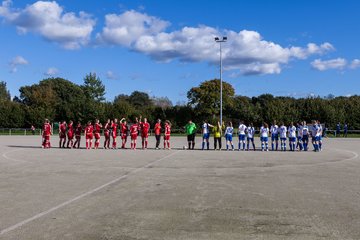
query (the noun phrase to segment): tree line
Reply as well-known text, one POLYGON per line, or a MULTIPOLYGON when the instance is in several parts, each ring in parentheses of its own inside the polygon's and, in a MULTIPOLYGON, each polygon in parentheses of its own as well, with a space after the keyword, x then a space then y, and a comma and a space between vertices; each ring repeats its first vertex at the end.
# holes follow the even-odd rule
MULTIPOLYGON (((44 119, 48 118, 51 122, 67 121, 71 120, 84 122, 98 118, 102 123, 109 119, 126 117, 130 121, 141 115, 148 118, 149 122, 154 123, 157 118, 170 120, 174 128, 181 128, 191 119, 200 125, 204 119, 214 123, 218 121, 220 101, 220 81, 215 79, 202 82, 199 86, 191 88, 187 93, 188 103, 183 105, 175 105, 166 97, 151 97, 145 92, 135 91, 129 95, 121 94, 115 97, 113 101, 105 101, 106 90, 100 78, 94 73, 90 73, 85 76, 83 84, 79 85, 62 78, 48 78, 30 86, 22 86, 19 90, 19 95, 12 99, 4 81, 0 83, 0 128, 28 128, 32 125, 38 128, 42 126, 44 119)), ((347 123, 350 129, 360 129, 360 96, 342 97, 335 97, 331 95, 324 97, 315 97, 299 98, 276 96, 265 94, 255 97, 249 97, 236 95, 233 86, 227 82, 223 82, 223 115, 225 121, 233 121, 236 127, 239 120, 259 126, 264 122, 271 123, 274 119, 283 123, 298 122, 304 120, 308 122, 314 119, 319 120, 333 130, 337 123, 347 123)))

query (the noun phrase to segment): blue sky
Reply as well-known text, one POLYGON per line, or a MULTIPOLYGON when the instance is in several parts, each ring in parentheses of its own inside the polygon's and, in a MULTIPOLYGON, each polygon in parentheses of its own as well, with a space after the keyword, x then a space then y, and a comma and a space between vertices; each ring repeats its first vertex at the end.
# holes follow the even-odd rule
POLYGON ((219 77, 219 45, 213 41, 214 36, 227 36, 229 41, 223 44, 224 70, 223 80, 233 84, 238 95, 255 96, 265 93, 284 96, 305 97, 313 94, 323 96, 330 94, 347 96, 360 93, 360 35, 358 31, 360 23, 360 1, 327 1, 323 0, 311 1, 264 1, 212 1, 198 0, 168 1, 164 0, 88 1, 60 0, 50 2, 44 1, 2 1, 0 9, 0 80, 6 82, 12 96, 18 95, 19 86, 34 84, 46 77, 63 77, 81 85, 85 74, 96 71, 106 86, 106 97, 110 102, 117 94, 129 94, 135 90, 148 92, 150 96, 168 96, 174 103, 187 101, 186 93, 191 87, 199 85, 203 81, 219 77))

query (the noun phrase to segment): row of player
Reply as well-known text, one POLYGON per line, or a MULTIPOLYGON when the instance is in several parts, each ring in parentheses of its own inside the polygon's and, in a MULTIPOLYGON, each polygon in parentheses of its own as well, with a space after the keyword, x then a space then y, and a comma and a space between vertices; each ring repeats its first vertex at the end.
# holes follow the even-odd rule
MULTIPOLYGON (((150 125, 145 117, 144 121, 141 117, 136 119, 134 123, 129 127, 124 117, 119 121, 116 119, 112 120, 108 120, 104 126, 97 119, 94 125, 89 121, 84 129, 80 122, 74 127, 72 120, 69 123, 63 122, 59 125, 59 147, 75 148, 79 148, 82 133, 84 132, 86 143, 86 148, 91 150, 93 137, 95 140, 94 149, 99 148, 100 143, 101 131, 103 130, 105 140, 103 145, 105 149, 110 149, 110 138, 112 138, 112 148, 117 149, 117 135, 122 139, 121 148, 126 148, 127 139, 129 134, 131 137, 131 149, 136 150, 137 138, 140 134, 142 141, 142 148, 147 150, 150 125), (68 138, 67 145, 65 139, 68 138)), ((260 134, 261 148, 264 152, 269 150, 268 143, 271 136, 271 149, 277 152, 280 140, 281 151, 286 151, 286 142, 288 137, 289 143, 289 147, 291 151, 299 150, 308 151, 309 136, 312 136, 313 151, 322 151, 322 125, 317 121, 313 121, 313 125, 309 127, 304 121, 295 126, 292 122, 288 128, 283 123, 278 126, 275 120, 270 128, 265 122, 260 128, 260 134)), ((233 138, 234 129, 231 121, 225 127, 224 123, 212 125, 205 120, 202 125, 202 150, 206 149, 210 150, 210 133, 214 134, 214 149, 222 149, 221 139, 224 131, 227 150, 234 150, 233 138)), ((254 141, 255 133, 255 129, 252 124, 246 125, 241 121, 238 128, 238 135, 239 139, 238 146, 238 150, 250 150, 250 144, 252 145, 252 149, 255 150, 255 145, 254 141)), ((188 149, 194 149, 195 145, 195 137, 197 129, 196 124, 190 120, 185 127, 188 143, 188 149)), ((49 122, 46 118, 43 128, 43 148, 50 148, 50 135, 52 135, 52 130, 49 122)), ((164 126, 164 148, 170 149, 171 123, 166 119, 164 126)), ((159 118, 154 126, 154 132, 156 140, 156 144, 155 148, 159 149, 162 130, 161 120, 159 118)))

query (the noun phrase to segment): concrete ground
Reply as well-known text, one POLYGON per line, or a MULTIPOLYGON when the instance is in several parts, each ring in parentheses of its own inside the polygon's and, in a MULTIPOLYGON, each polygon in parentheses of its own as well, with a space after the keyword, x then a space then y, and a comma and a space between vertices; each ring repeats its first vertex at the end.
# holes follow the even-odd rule
MULTIPOLYGON (((198 239, 203 240, 222 239, 360 239, 360 139, 325 139, 324 149, 321 153, 307 152, 281 152, 195 151, 181 150, 186 143, 185 137, 172 137, 172 150, 108 150, 62 149, 54 148, 46 150, 39 148, 41 137, 2 136, 0 142, 0 239, 82 239, 87 240, 104 239, 198 239)), ((54 137, 53 146, 59 140, 54 137)), ((151 137, 150 146, 155 144, 151 137)), ((197 148, 201 144, 198 137, 197 148)))

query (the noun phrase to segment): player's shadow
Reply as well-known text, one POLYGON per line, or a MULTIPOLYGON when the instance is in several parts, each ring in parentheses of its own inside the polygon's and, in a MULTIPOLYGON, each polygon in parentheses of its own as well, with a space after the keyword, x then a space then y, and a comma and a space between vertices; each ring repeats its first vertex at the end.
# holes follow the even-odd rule
POLYGON ((26 145, 28 146, 13 145, 7 145, 7 147, 14 148, 22 148, 37 149, 42 147, 40 146, 41 147, 37 146, 32 146, 26 145))

